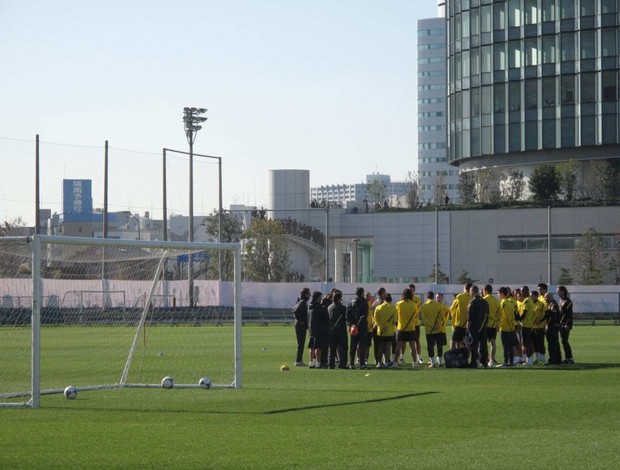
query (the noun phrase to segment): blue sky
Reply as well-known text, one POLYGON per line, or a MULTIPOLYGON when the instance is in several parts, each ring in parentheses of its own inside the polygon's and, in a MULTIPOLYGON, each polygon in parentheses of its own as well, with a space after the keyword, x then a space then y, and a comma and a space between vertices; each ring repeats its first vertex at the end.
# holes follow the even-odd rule
MULTIPOLYGON (((41 136, 42 207, 60 212, 62 178, 93 179, 94 207, 103 205, 103 146, 106 139, 110 145, 110 210, 151 211, 153 217, 161 217, 161 148, 188 150, 182 124, 182 110, 184 106, 208 107, 208 120, 196 139, 195 152, 223 157, 224 203, 262 204, 266 202, 268 169, 310 169, 312 185, 361 182, 374 171, 392 175, 393 180, 404 180, 408 172, 417 169, 416 70, 417 19, 437 16, 436 0, 245 0, 172 2, 168 1, 29 1, 7 0, 0 2, 0 182, 0 221, 20 215, 32 224, 34 217, 34 137, 41 136)), ((208 213, 217 205, 217 168, 212 160, 195 161, 195 214, 208 213)), ((168 161, 169 212, 187 213, 187 158, 179 156, 168 161)))

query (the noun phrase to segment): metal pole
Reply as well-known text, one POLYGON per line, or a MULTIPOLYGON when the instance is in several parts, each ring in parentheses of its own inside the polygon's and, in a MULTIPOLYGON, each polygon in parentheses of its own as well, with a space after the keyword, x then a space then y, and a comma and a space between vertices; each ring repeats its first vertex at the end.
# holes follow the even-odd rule
POLYGON ((168 237, 167 230, 167 193, 166 170, 166 150, 164 147, 163 152, 163 206, 162 204, 163 210, 163 241, 167 241, 168 237))
POLYGON ((103 216, 103 237, 104 239, 108 238, 108 182, 109 184, 108 177, 108 155, 109 147, 107 139, 105 142, 104 161, 104 193, 103 216))
POLYGON ((552 262, 551 231, 551 206, 548 206, 547 214, 548 216, 547 227, 548 231, 547 242, 548 247, 547 250, 548 277, 548 283, 549 287, 552 283, 552 262))
POLYGON ((325 282, 329 282, 329 226, 329 205, 326 208, 326 222, 325 245, 325 282))
POLYGON ((439 279, 438 275, 439 269, 439 226, 438 207, 436 207, 435 214, 435 284, 439 284, 439 279))
MULTIPOLYGON (((194 242, 194 235, 193 231, 194 227, 193 214, 193 135, 189 135, 189 209, 189 232, 188 237, 190 242, 194 242)), ((194 307, 194 289, 193 266, 193 257, 191 251, 188 254, 188 269, 189 291, 189 303, 190 307, 194 307)))
MULTIPOLYGON (((218 157, 218 166, 219 188, 219 203, 218 226, 218 242, 222 244, 222 235, 223 204, 222 191, 223 193, 222 184, 222 159, 218 157)), ((219 273, 219 280, 223 282, 223 265, 222 267, 223 260, 222 251, 220 250, 218 251, 219 273)))
POLYGON ((38 235, 34 235, 32 242, 32 274, 33 285, 32 308, 32 335, 31 364, 32 371, 31 378, 31 390, 32 394, 31 401, 31 406, 38 409, 40 405, 40 321, 41 307, 40 303, 41 299, 41 263, 40 254, 41 243, 38 235))
POLYGON ((35 165, 35 220, 34 235, 39 234, 40 220, 40 147, 39 136, 37 133, 36 138, 35 165))

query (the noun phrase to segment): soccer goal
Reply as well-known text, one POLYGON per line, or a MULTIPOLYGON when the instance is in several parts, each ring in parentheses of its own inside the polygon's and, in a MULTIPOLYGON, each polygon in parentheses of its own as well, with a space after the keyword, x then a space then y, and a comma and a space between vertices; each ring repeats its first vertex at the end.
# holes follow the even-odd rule
POLYGON ((36 235, 32 237, 0 237, 0 406, 40 406, 42 396, 64 392, 70 385, 81 391, 139 387, 206 388, 217 387, 240 388, 242 384, 241 339, 241 260, 240 245, 236 243, 199 243, 57 237, 36 235))

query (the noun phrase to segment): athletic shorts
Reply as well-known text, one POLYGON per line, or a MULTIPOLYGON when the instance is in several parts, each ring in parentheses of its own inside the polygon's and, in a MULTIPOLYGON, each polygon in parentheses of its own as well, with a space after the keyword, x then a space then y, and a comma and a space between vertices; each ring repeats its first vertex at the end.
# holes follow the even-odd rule
POLYGON ((464 340, 466 333, 466 328, 457 326, 453 328, 452 339, 452 341, 456 342, 460 342, 464 340))
POLYGON ((486 330, 487 332, 487 340, 495 340, 497 336, 497 329, 495 328, 488 328, 488 326, 486 330))
POLYGON ((534 339, 533 332, 531 328, 524 327, 522 330, 522 339, 524 344, 531 343, 532 343, 534 339))
POLYGON ((405 331, 397 330, 396 333, 396 341, 403 342, 410 342, 415 340, 415 331, 405 331))
POLYGON ((322 350, 327 348, 328 344, 327 338, 317 337, 310 337, 308 344, 308 349, 322 349, 322 350))
POLYGON ((378 343, 392 343, 394 339, 394 336, 392 335, 388 335, 390 336, 378 336, 375 338, 378 343))

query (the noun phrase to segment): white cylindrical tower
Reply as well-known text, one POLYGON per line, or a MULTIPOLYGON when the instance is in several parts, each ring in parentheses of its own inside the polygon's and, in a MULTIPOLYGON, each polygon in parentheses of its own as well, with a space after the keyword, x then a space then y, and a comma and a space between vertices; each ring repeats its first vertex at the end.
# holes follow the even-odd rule
MULTIPOLYGON (((280 218, 283 214, 279 212, 284 210, 305 209, 309 208, 310 196, 310 174, 309 170, 282 169, 280 170, 269 170, 268 199, 268 210, 278 211, 276 217, 280 218)), ((301 214, 296 214, 296 217, 292 212, 291 217, 299 219, 301 214)))

